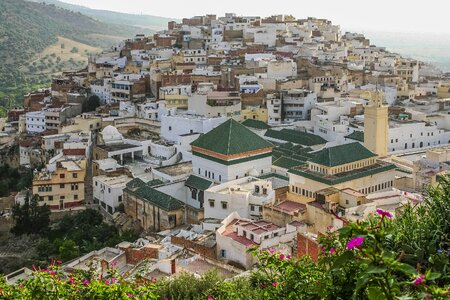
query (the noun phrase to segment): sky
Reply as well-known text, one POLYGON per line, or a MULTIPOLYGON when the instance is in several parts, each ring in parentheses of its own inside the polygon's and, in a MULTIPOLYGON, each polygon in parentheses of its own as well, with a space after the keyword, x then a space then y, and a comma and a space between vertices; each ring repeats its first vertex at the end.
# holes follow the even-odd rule
POLYGON ((239 15, 246 15, 269 16, 275 14, 291 14, 298 18, 311 17, 325 18, 329 19, 334 23, 340 25, 342 29, 350 30, 396 32, 445 33, 450 34, 450 27, 446 22, 450 8, 450 2, 443 0, 376 0, 372 2, 363 0, 283 0, 227 0, 223 1, 203 0, 175 0, 165 1, 143 0, 62 0, 64 2, 86 6, 92 8, 131 13, 144 14, 175 18, 191 17, 196 15, 215 14, 221 16, 228 12, 233 12, 239 15))

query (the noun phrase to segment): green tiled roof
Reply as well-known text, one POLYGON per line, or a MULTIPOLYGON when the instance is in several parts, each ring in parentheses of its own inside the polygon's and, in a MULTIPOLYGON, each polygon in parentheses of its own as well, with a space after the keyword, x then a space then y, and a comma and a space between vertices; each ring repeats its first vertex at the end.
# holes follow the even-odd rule
POLYGON ((166 211, 171 211, 176 210, 183 207, 183 203, 176 199, 171 196, 157 190, 147 185, 144 185, 136 190, 131 192, 145 201, 147 201, 160 208, 166 211))
POLYGON ((272 128, 268 124, 264 122, 259 120, 247 119, 241 123, 243 124, 241 125, 245 125, 244 126, 262 130, 272 128))
POLYGON ((357 170, 354 170, 346 173, 342 173, 337 176, 324 176, 316 173, 312 173, 307 170, 297 169, 292 169, 287 172, 297 175, 319 182, 329 185, 335 185, 341 183, 350 181, 356 179, 374 175, 386 171, 393 170, 397 167, 391 163, 386 165, 379 165, 357 170))
POLYGON ((257 178, 263 179, 276 178, 283 180, 288 181, 289 181, 289 178, 280 174, 274 173, 268 173, 263 175, 262 175, 257 178))
POLYGON ((290 129, 283 129, 279 131, 270 129, 265 133, 266 138, 267 137, 292 143, 307 146, 312 146, 317 145, 324 144, 327 142, 322 137, 312 134, 298 131, 290 129))
POLYGON ((152 187, 153 187, 164 184, 164 182, 158 179, 153 179, 155 180, 152 180, 146 183, 148 184, 145 185, 152 187))
POLYGON ((138 178, 134 178, 126 184, 126 187, 129 189, 133 190, 140 187, 145 186, 145 182, 138 178))
POLYGON ((194 175, 190 175, 186 182, 185 181, 185 185, 199 190, 204 191, 210 187, 213 183, 213 182, 208 180, 194 175))
POLYGON ((265 140, 238 122, 231 119, 229 120, 205 134, 200 136, 198 139, 191 143, 191 145, 214 152, 225 155, 231 155, 243 153, 271 147, 274 145, 265 140))
POLYGON ((359 143, 355 142, 356 143, 345 144, 333 147, 326 148, 316 152, 314 156, 309 161, 313 163, 319 164, 324 166, 331 167, 337 166, 350 163, 361 160, 370 158, 376 156, 376 155, 359 143))
POLYGON ((355 131, 350 134, 344 137, 346 138, 361 142, 364 142, 364 132, 362 131, 355 131))
POLYGON ((290 169, 305 164, 305 162, 300 160, 295 159, 283 156, 280 157, 272 163, 275 166, 286 169, 290 169))

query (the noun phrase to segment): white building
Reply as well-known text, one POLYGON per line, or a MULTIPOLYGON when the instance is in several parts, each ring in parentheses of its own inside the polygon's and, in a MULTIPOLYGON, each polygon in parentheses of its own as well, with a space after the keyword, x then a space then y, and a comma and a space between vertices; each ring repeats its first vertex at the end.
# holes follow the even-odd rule
POLYGON ((37 111, 33 112, 30 112, 26 113, 26 128, 28 133, 38 133, 42 132, 46 130, 45 115, 45 111, 37 111))
POLYGON ((266 204, 272 203, 275 199, 275 192, 272 188, 272 182, 267 180, 259 180, 254 177, 246 177, 234 180, 211 187, 205 191, 205 201, 204 208, 205 218, 218 219, 225 219, 231 212, 236 212, 241 216, 252 219, 261 219, 263 206, 266 204))
POLYGON ((283 253, 283 255, 291 255, 291 244, 297 235, 297 228, 289 224, 284 227, 280 227, 270 222, 261 220, 256 222, 242 217, 238 213, 233 212, 224 219, 220 228, 216 230, 217 256, 218 258, 227 262, 232 262, 237 263, 249 270, 257 261, 257 258, 247 251, 249 247, 255 246, 261 249, 270 249, 277 252, 283 253))
POLYGON ((210 90, 205 92, 203 91, 199 91, 191 95, 188 100, 188 110, 196 114, 201 115, 206 117, 223 116, 234 118, 239 120, 241 116, 241 100, 239 92, 234 92, 212 91, 210 90))
POLYGON ((283 79, 291 77, 296 77, 297 75, 297 66, 296 62, 290 59, 286 59, 282 60, 273 60, 269 62, 268 61, 267 70, 267 78, 283 79))
POLYGON ((286 122, 293 122, 301 120, 309 120, 311 116, 311 110, 317 102, 317 95, 311 91, 300 89, 292 89, 290 90, 282 91, 281 96, 283 108, 283 112, 282 117, 286 122))
POLYGON ((207 133, 201 136, 191 144, 192 150, 193 171, 195 175, 203 177, 216 182, 227 182, 236 179, 249 176, 258 176, 262 174, 270 173, 272 162, 272 144, 263 139, 240 123, 231 119, 207 133))
POLYGON ((128 182, 133 179, 125 175, 115 177, 99 176, 93 177, 93 191, 94 203, 98 204, 102 209, 111 215, 115 213, 120 205, 123 201, 123 190, 128 182))
POLYGON ((111 78, 103 78, 103 79, 93 82, 90 87, 91 91, 91 94, 97 95, 100 99, 101 103, 105 104, 106 103, 107 104, 111 102, 111 78))

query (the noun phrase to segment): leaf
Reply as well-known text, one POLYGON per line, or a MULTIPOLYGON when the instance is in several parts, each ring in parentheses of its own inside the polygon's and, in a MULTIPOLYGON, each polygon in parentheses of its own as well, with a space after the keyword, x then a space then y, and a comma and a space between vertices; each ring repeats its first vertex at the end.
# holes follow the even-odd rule
POLYGON ((427 279, 425 280, 433 280, 437 279, 441 277, 441 274, 440 273, 432 272, 428 274, 427 274, 425 278, 427 279))
POLYGON ((408 264, 403 263, 399 263, 397 267, 397 269, 403 272, 408 275, 413 275, 417 274, 417 270, 415 268, 408 264))
POLYGON ((353 252, 349 251, 346 251, 340 256, 336 258, 333 265, 333 269, 335 269, 339 268, 348 262, 348 261, 353 260, 354 256, 353 252))
POLYGON ((372 286, 370 288, 369 286, 367 290, 368 294, 368 299, 371 300, 378 300, 387 299, 383 292, 382 291, 380 287, 372 286))
POLYGON ((366 273, 374 274, 379 273, 384 273, 386 271, 386 267, 382 266, 369 265, 366 271, 366 273))

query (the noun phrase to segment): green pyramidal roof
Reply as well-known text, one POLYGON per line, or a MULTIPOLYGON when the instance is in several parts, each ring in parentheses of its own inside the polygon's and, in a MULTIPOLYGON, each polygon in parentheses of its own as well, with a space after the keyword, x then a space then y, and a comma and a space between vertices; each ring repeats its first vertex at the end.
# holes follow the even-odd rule
POLYGON ((314 153, 313 152, 314 156, 308 161, 315 163, 325 166, 332 167, 341 165, 365 159, 377 156, 359 143, 355 142, 356 143, 345 144, 333 147, 326 148, 314 153))
POLYGON ((274 145, 265 140, 238 122, 232 119, 228 120, 214 129, 203 135, 193 142, 190 145, 221 154, 226 155, 231 155, 243 153, 271 147, 274 145))

